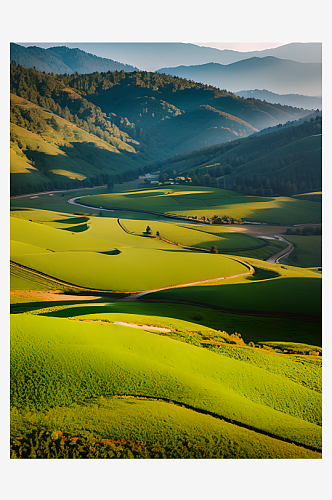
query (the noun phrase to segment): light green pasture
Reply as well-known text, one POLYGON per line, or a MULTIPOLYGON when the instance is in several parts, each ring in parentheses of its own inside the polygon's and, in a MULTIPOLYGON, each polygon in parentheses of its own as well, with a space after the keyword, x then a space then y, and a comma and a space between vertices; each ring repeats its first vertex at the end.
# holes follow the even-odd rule
POLYGON ((137 292, 211 279, 249 273, 249 269, 242 264, 225 256, 177 251, 167 251, 142 248, 123 248, 119 254, 113 255, 90 251, 67 251, 44 254, 17 256, 16 262, 25 266, 67 282, 80 286, 102 290, 125 292, 137 292))
MULTIPOLYGON (((151 221, 149 225, 154 236, 158 230, 160 238, 185 246, 200 248, 210 250, 211 246, 215 245, 220 251, 235 250, 242 250, 262 246, 263 242, 258 239, 248 235, 229 232, 225 231, 216 236, 206 232, 198 230, 172 223, 151 221)), ((144 221, 130 220, 121 221, 122 226, 126 228, 130 232, 137 235, 142 235, 146 228, 146 224, 144 221)))
POLYGON ((321 444, 321 399, 319 394, 283 377, 252 365, 144 331, 118 325, 103 325, 65 319, 26 315, 15 315, 12 320, 11 354, 12 370, 12 406, 23 408, 47 409, 56 406, 66 405, 93 397, 119 395, 139 395, 164 398, 186 404, 267 432, 276 436, 320 448, 321 444))

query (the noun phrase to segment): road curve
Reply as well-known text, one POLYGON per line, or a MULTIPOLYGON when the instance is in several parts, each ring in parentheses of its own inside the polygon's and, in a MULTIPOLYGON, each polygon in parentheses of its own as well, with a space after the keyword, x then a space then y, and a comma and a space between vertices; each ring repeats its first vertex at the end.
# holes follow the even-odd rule
POLYGON ((84 188, 75 188, 67 190, 59 190, 47 191, 32 193, 21 195, 19 195, 11 196, 10 199, 17 199, 28 198, 32 196, 59 193, 64 193, 77 191, 88 190, 96 189, 105 188, 108 186, 106 185, 102 185, 100 186, 96 186, 84 188))
POLYGON ((266 262, 277 264, 279 264, 279 260, 286 257, 292 252, 294 248, 293 244, 282 237, 277 235, 273 236, 279 240, 279 241, 283 241, 289 244, 287 248, 282 250, 276 254, 267 259, 266 258, 266 262))
POLYGON ((188 223, 197 224, 207 225, 209 223, 193 219, 182 217, 169 215, 150 211, 141 210, 130 208, 131 209, 122 208, 118 208, 108 209, 101 207, 91 206, 87 204, 81 204, 76 202, 75 200, 82 197, 75 197, 66 201, 71 204, 101 211, 107 211, 111 212, 118 211, 123 211, 141 213, 157 216, 160 218, 166 218, 180 221, 188 223))

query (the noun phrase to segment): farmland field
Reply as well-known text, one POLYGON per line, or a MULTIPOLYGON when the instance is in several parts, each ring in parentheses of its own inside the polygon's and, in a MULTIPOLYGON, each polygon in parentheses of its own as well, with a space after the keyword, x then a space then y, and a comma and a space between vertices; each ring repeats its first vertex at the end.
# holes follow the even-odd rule
POLYGON ((166 188, 140 190, 127 193, 120 193, 88 196, 78 199, 77 202, 97 207, 134 209, 138 202, 141 210, 163 213, 185 217, 209 217, 226 215, 235 219, 241 218, 250 221, 259 221, 264 223, 283 224, 312 223, 321 221, 321 203, 286 197, 271 197, 267 198, 242 195, 231 191, 214 188, 179 186, 169 186, 166 188))
MULTIPOLYGON (((99 205, 95 210, 67 204, 72 195, 13 200, 11 214, 11 381, 11 457, 72 458, 321 458, 321 335, 320 310, 321 276, 313 270, 287 265, 269 264, 263 261, 289 244, 273 238, 284 228, 238 224, 202 224, 149 218, 148 214, 100 212, 99 205), (136 293, 168 288, 135 298, 136 293)), ((233 217, 248 206, 248 200, 235 193, 220 190, 177 186, 166 190, 143 190, 105 195, 129 200, 128 210, 142 198, 141 208, 155 211, 155 201, 170 214, 176 206, 197 210, 198 217, 219 214, 217 207, 227 206, 226 216, 233 217)), ((293 201, 296 210, 289 211, 290 199, 278 199, 284 204, 287 224, 301 211, 300 203, 318 206, 317 202, 293 201)), ((251 202, 259 216, 264 213, 263 205, 276 203, 273 199, 253 197, 251 202)), ((283 223, 282 209, 276 222, 283 223)))

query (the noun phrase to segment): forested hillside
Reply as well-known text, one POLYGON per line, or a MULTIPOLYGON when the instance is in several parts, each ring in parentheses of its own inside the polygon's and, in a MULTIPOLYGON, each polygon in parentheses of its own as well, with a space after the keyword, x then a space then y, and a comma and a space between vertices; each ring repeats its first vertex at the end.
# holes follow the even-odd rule
POLYGON ((172 76, 145 72, 126 73, 122 71, 77 75, 50 75, 12 63, 11 68, 11 81, 12 103, 11 108, 12 138, 12 194, 19 194, 44 189, 56 189, 79 185, 95 185, 106 181, 111 185, 115 182, 137 178, 140 173, 153 169, 157 163, 170 157, 208 146, 223 143, 251 135, 259 130, 305 116, 306 111, 288 106, 274 105, 254 99, 243 99, 223 90, 172 76))
POLYGON ((262 135, 256 134, 250 137, 206 148, 187 154, 177 156, 156 165, 161 169, 160 179, 163 183, 176 178, 183 182, 188 182, 188 177, 193 184, 200 185, 224 187, 248 194, 263 195, 268 196, 272 194, 291 195, 306 191, 321 190, 322 184, 322 175, 321 171, 322 163, 321 155, 322 127, 322 118, 318 114, 315 119, 311 118, 296 126, 296 123, 289 127, 277 129, 273 132, 262 135))
POLYGON ((45 49, 35 46, 25 48, 25 47, 11 42, 10 47, 10 60, 17 64, 22 65, 28 68, 34 68, 42 72, 60 74, 71 74, 76 72, 81 73, 91 73, 95 71, 133 71, 139 68, 118 62, 111 59, 99 57, 95 56, 77 48, 69 48, 64 46, 58 47, 58 46, 45 49))

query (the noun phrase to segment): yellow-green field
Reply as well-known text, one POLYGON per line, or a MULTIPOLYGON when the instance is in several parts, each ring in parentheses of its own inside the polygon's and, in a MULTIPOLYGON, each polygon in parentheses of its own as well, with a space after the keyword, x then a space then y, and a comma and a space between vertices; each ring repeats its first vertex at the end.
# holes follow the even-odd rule
POLYGON ((321 221, 321 207, 319 203, 287 197, 259 197, 243 195, 227 190, 208 187, 169 186, 156 189, 141 190, 124 193, 118 193, 84 197, 76 201, 97 207, 111 208, 137 209, 154 212, 193 218, 210 218, 216 215, 221 216, 226 215, 233 218, 266 223, 283 224, 312 223, 321 221))
MULTIPOLYGON (((90 218, 87 230, 79 233, 62 230, 51 226, 49 221, 39 222, 13 217, 11 229, 12 246, 11 261, 72 284, 94 289, 121 292, 137 292, 212 279, 250 273, 249 267, 229 257, 204 253, 192 253, 160 240, 126 233, 116 219, 90 218), (106 236, 109 240, 101 240, 102 235, 106 236)), ((28 211, 23 211, 18 214, 28 217, 28 211)), ((37 211, 34 216, 38 218, 37 211)))
MULTIPOLYGON (((245 252, 273 251, 273 245, 248 233, 243 225, 196 225, 129 218, 121 219, 68 212, 56 211, 32 208, 27 204, 11 210, 11 287, 13 291, 11 329, 11 458, 321 458, 321 369, 320 310, 321 275, 309 269, 268 263, 245 256, 245 252), (169 289, 148 294, 138 300, 132 297, 120 300, 127 295, 162 288, 169 289), (210 253, 214 244, 220 253, 210 253), (147 224, 151 229, 152 235, 147 234, 147 224)), ((230 207, 239 205, 235 196, 227 198, 230 207)), ((209 201, 211 193, 203 189, 203 198, 209 201)), ((180 197, 193 194, 180 189, 180 197)))
MULTIPOLYGON (((309 453, 310 448, 319 452, 321 445, 320 410, 320 395, 316 390, 310 389, 275 372, 267 371, 256 364, 242 361, 141 330, 105 323, 101 324, 67 319, 23 315, 15 315, 12 321, 12 405, 16 410, 13 429, 21 434, 24 426, 26 431, 28 422, 36 418, 36 409, 47 411, 56 406, 67 407, 72 404, 86 401, 90 398, 107 398, 104 409, 111 408, 113 403, 108 398, 118 396, 148 397, 186 405, 193 412, 199 411, 230 423, 229 432, 238 440, 238 426, 249 430, 244 432, 251 441, 249 429, 258 437, 251 452, 266 458, 272 454, 294 458, 307 455, 313 458, 315 454, 309 453), (278 442, 268 440, 261 450, 252 451, 258 446, 262 434, 273 438, 278 442), (285 440, 298 445, 300 454, 293 448, 283 444, 285 440)), ((130 439, 151 442, 151 432, 144 429, 142 418, 149 407, 142 407, 140 411, 132 413, 134 432, 130 429, 130 439)), ((52 430, 60 430, 76 434, 75 420, 70 425, 63 424, 61 412, 53 412, 52 430), (58 420, 54 429, 54 416, 58 420)), ((107 426, 99 419, 97 434, 103 437, 119 437, 120 428, 107 426)), ((156 420, 156 428, 161 444, 165 439, 163 432, 174 425, 168 417, 160 430, 156 420)), ((303 370, 302 365, 293 360, 293 371, 303 370)), ((98 417, 99 411, 93 418, 91 411, 89 428, 98 417)), ((50 424, 48 412, 40 417, 50 424)), ((278 354, 269 354, 275 360, 278 366, 278 354)), ((227 458, 230 453, 226 445, 223 451, 227 458)), ((91 403, 88 403, 86 413, 88 420, 91 403)), ((204 423, 197 421, 199 427, 204 423)))

